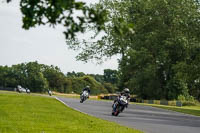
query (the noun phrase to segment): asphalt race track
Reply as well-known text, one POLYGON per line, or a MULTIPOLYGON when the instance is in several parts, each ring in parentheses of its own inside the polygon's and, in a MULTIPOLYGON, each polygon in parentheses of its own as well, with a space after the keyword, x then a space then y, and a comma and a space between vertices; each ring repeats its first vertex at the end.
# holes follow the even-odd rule
POLYGON ((74 109, 93 116, 101 118, 106 120, 113 121, 126 126, 144 131, 146 133, 200 133, 200 117, 196 117, 191 115, 186 115, 184 114, 157 108, 152 107, 148 106, 144 106, 131 104, 128 108, 123 111, 125 112, 118 114, 120 115, 116 117, 111 115, 112 106, 112 102, 110 101, 98 101, 88 100, 83 103, 79 103, 79 99, 67 98, 58 97, 56 98, 62 101, 69 106, 74 109))

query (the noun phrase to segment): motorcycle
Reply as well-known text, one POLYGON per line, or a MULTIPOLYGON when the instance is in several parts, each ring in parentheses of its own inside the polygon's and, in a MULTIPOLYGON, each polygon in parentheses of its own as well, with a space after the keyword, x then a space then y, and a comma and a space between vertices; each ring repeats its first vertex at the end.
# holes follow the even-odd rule
POLYGON ((48 91, 49 96, 52 96, 52 92, 53 91, 49 90, 48 91))
POLYGON ((82 103, 89 97, 89 93, 87 91, 83 91, 81 95, 80 96, 80 103, 82 103))
POLYGON ((118 116, 119 114, 119 113, 123 112, 124 108, 128 106, 128 101, 126 96, 119 96, 115 102, 113 103, 112 108, 112 115, 114 116, 118 116))

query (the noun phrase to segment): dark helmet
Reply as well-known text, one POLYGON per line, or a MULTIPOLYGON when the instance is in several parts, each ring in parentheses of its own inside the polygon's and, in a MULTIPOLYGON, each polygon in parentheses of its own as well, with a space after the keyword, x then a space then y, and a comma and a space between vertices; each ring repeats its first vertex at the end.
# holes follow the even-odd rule
POLYGON ((130 93, 130 90, 127 88, 126 87, 123 91, 126 93, 130 93))

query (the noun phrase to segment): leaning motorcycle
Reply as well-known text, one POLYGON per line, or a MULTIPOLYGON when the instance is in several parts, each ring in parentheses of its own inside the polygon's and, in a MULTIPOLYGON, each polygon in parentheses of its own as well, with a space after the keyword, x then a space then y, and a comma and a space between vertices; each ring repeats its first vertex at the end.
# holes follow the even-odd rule
POLYGON ((126 96, 119 96, 115 102, 113 103, 112 108, 112 115, 117 116, 119 115, 119 113, 123 112, 124 108, 128 106, 128 101, 126 96))
POLYGON ((48 92, 49 96, 52 96, 52 91, 50 89, 48 92))
POLYGON ((83 92, 80 96, 80 103, 82 103, 87 99, 89 95, 87 91, 83 91, 83 92))

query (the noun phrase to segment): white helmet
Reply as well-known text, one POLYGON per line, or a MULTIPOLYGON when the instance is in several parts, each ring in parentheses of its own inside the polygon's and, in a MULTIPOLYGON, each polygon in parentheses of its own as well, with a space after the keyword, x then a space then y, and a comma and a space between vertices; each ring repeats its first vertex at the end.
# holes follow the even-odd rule
POLYGON ((17 88, 22 88, 21 85, 18 85, 17 88))
POLYGON ((91 86, 87 86, 85 87, 89 89, 90 87, 91 86))
POLYGON ((124 91, 126 93, 130 93, 130 90, 127 88, 125 88, 124 91))

